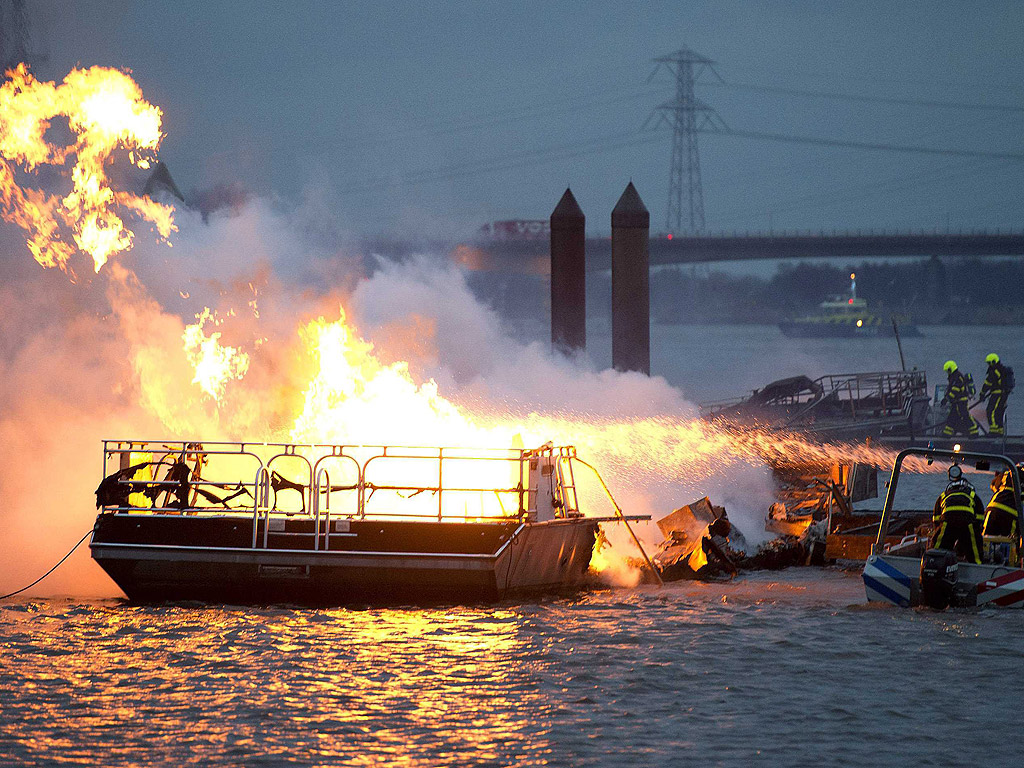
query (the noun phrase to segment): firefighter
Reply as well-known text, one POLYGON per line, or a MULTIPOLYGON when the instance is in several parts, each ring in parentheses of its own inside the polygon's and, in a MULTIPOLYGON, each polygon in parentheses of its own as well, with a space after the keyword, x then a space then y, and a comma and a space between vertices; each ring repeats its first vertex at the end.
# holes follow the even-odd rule
POLYGON ((949 471, 949 483, 936 500, 933 510, 933 523, 937 526, 930 547, 955 551, 962 560, 980 564, 983 547, 981 530, 984 518, 984 508, 973 486, 962 475, 959 465, 953 465, 949 471))
POLYGON ((982 400, 988 399, 986 414, 989 423, 988 432, 992 434, 1005 434, 1004 424, 1007 399, 1009 392, 1006 367, 1001 363, 997 354, 991 353, 985 357, 988 366, 987 373, 979 395, 982 400))
POLYGON ((970 379, 958 369, 956 362, 952 360, 947 360, 943 367, 948 376, 947 390, 942 402, 949 403, 950 410, 942 434, 950 436, 958 434, 964 434, 975 436, 979 435, 979 428, 977 423, 969 413, 969 399, 972 395, 970 379))
POLYGON ((1019 510, 1015 507, 1012 481, 1009 470, 994 477, 990 485, 994 494, 986 508, 983 533, 986 536, 995 536, 1017 538, 1019 514, 1019 510))

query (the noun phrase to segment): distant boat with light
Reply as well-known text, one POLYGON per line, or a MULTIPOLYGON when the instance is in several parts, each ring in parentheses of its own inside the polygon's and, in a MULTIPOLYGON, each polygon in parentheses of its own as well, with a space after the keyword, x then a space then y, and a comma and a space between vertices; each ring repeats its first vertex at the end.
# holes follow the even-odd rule
POLYGON ((779 328, 785 336, 795 338, 857 338, 894 337, 898 323, 898 334, 903 337, 917 337, 922 335, 916 325, 909 323, 899 323, 895 317, 888 321, 869 311, 866 300, 856 297, 856 273, 850 273, 851 284, 849 297, 834 297, 821 303, 817 314, 797 318, 779 323, 779 328))

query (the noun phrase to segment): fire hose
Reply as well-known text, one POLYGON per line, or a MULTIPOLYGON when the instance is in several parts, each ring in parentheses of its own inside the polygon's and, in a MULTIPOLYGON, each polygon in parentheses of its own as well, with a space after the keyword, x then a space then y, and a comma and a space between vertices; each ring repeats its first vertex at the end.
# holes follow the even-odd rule
POLYGON ((92 527, 69 552, 49 570, 30 584, 22 588, 7 594, 0 595, 0 600, 6 599, 29 589, 39 583, 54 571, 77 550, 77 548, 94 532, 92 527))

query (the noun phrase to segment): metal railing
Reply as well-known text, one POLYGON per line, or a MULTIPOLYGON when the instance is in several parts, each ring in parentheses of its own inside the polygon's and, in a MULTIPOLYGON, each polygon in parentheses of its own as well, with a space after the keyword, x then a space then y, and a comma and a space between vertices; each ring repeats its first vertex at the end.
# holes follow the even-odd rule
POLYGON ((555 517, 580 516, 572 463, 576 456, 574 447, 546 445, 536 449, 471 449, 448 447, 382 446, 140 440, 104 440, 103 445, 103 485, 96 491, 101 513, 188 515, 252 515, 252 547, 267 546, 272 514, 312 518, 314 549, 329 548, 333 521, 340 519, 391 518, 473 521, 527 519, 537 514, 537 493, 550 493, 555 517), (297 504, 285 505, 281 493, 297 492, 297 504), (332 471, 341 483, 332 484, 332 471), (544 466, 550 469, 543 484, 544 466))

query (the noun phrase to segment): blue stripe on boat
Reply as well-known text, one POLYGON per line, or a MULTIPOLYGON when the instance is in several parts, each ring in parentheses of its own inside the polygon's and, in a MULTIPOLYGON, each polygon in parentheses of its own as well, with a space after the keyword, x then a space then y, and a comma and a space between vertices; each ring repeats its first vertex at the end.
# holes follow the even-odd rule
POLYGON ((912 578, 906 575, 901 571, 895 567, 887 563, 880 558, 878 558, 869 565, 880 571, 887 576, 909 588, 911 587, 912 582, 912 578))
POLYGON ((867 587, 881 595, 894 604, 905 607, 909 605, 909 600, 874 578, 864 574, 863 579, 867 587))

